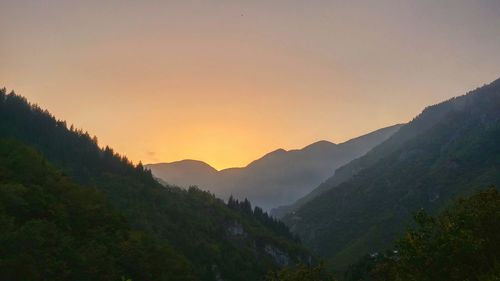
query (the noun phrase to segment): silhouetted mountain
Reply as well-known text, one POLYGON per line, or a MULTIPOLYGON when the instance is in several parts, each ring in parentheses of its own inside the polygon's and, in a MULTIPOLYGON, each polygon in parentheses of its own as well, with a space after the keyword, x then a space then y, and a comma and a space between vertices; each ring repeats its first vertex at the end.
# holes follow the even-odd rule
POLYGON ((218 171, 206 163, 201 161, 193 160, 184 160, 168 163, 162 163, 145 166, 150 169, 154 176, 166 182, 168 178, 168 184, 183 187, 188 187, 194 185, 201 185, 199 183, 212 182, 218 171))
POLYGON ((285 217, 285 221, 316 253, 329 258, 331 263, 338 268, 342 268, 364 254, 382 250, 390 245, 395 237, 401 232, 413 213, 421 208, 435 212, 447 205, 455 197, 472 193, 476 187, 500 186, 500 79, 492 83, 475 90, 467 94, 427 108, 422 113, 387 140, 362 157, 353 161, 337 170, 336 174, 315 190, 316 196, 285 217))
POLYGON ((300 261, 309 261, 310 255, 297 241, 284 224, 271 218, 259 208, 252 209, 249 201, 232 201, 230 207, 210 193, 193 188, 187 190, 159 184, 141 164, 135 165, 108 147, 100 148, 97 143, 88 133, 68 127, 64 121, 60 121, 38 106, 29 104, 25 98, 0 89, 0 139, 12 139, 30 146, 26 155, 16 145, 10 146, 10 141, 0 141, 1 163, 8 157, 5 167, 0 165, 0 244, 0 266, 2 279, 11 280, 9 270, 44 270, 37 272, 26 272, 26 280, 91 280, 97 273, 104 280, 115 280, 115 276, 142 280, 259 280, 270 270, 300 261), (69 189, 82 190, 61 177, 68 177, 77 184, 101 194, 91 198, 92 192, 73 192, 69 189), (64 173, 50 178, 48 173, 58 174, 45 166, 50 162, 64 173), (75 270, 82 268, 83 272, 53 272, 53 268, 64 270, 65 264, 75 270), (110 210, 116 210, 120 213, 113 218, 110 210), (106 239, 121 238, 115 243, 106 239), (44 157, 37 155, 32 149, 38 150, 44 157), (153 237, 143 241, 142 236, 153 237), (72 254, 79 250, 88 252, 72 254), (87 268, 92 275, 85 275, 87 268), (52 241, 46 237, 58 238, 52 241), (24 228, 23 222, 30 223, 24 228), (45 270, 52 275, 44 275, 45 270), (55 275, 60 279, 50 278, 55 275))
POLYGON ((364 154, 375 146, 388 138, 398 130, 401 125, 397 125, 379 130, 338 145, 327 141, 319 141, 301 149, 288 151, 280 149, 267 154, 261 158, 252 162, 244 168, 233 168, 217 171, 205 163, 197 161, 189 160, 170 163, 155 164, 147 165, 156 177, 160 178, 168 183, 186 187, 192 185, 196 185, 203 189, 207 189, 220 198, 227 199, 231 195, 240 199, 247 198, 256 205, 268 210, 277 206, 290 203, 305 195, 331 175, 338 167, 364 154))

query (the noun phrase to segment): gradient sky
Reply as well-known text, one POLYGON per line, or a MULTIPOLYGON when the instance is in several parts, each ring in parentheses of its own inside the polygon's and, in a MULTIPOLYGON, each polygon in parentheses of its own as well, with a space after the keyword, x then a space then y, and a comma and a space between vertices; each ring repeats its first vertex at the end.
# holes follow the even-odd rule
POLYGON ((21 94, 65 120, 98 136, 100 145, 109 145, 136 162, 165 162, 189 158, 203 160, 217 168, 241 166, 276 148, 298 148, 321 139, 340 142, 385 126, 408 121, 426 106, 466 92, 500 77, 500 0, 330 1, 206 1, 102 1, 0 0, 0 85, 21 94))

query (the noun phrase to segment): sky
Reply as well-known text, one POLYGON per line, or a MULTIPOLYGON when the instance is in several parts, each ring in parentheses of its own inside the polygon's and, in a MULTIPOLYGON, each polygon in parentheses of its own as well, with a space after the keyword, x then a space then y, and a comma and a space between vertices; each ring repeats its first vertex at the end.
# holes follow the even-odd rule
POLYGON ((218 169, 245 165, 272 150, 301 148, 320 139, 338 143, 383 127, 409 121, 427 106, 467 92, 500 77, 500 0, 444 0, 302 1, 214 0, 144 1, 0 0, 0 86, 24 96, 65 121, 98 136, 100 146, 109 145, 135 162, 152 163, 191 159, 202 160, 218 169))

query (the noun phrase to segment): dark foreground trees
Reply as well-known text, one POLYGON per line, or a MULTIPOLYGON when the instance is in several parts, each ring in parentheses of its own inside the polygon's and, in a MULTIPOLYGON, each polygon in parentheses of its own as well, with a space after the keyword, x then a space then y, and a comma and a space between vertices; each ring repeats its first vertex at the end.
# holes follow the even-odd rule
POLYGON ((346 279, 354 281, 363 280, 432 281, 436 280, 459 281, 467 280, 472 281, 495 281, 500 280, 500 193, 493 188, 478 192, 467 199, 460 199, 453 205, 437 216, 433 217, 422 211, 415 215, 416 226, 408 231, 398 242, 396 250, 385 254, 377 254, 366 257, 350 270, 346 279))
POLYGON ((415 217, 418 227, 409 231, 399 243, 400 255, 396 265, 399 280, 406 280, 500 280, 500 195, 496 189, 489 189, 478 193, 467 199, 459 200, 455 205, 436 217, 432 217, 423 212, 419 212, 415 217))
POLYGON ((310 266, 302 264, 296 265, 298 266, 288 268, 284 268, 278 271, 269 273, 265 281, 336 281, 325 269, 322 264, 315 266, 310 266))
POLYGON ((54 167, 43 157, 33 149, 14 141, 0 139, 0 280, 118 280, 122 279, 143 280, 196 280, 188 263, 184 258, 176 254, 170 246, 142 232, 132 230, 126 220, 111 207, 100 192, 92 188, 86 188, 76 184, 54 167))

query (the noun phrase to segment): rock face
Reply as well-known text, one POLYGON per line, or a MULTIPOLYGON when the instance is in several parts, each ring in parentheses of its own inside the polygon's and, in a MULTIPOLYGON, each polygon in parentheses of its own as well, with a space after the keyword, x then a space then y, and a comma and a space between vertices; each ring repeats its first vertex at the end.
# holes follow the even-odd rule
POLYGON ((290 263, 290 257, 286 253, 275 247, 271 245, 265 245, 264 250, 267 254, 271 256, 275 262, 277 264, 281 266, 288 266, 290 263))
POLYGON ((235 221, 227 226, 226 229, 227 233, 231 236, 246 236, 247 234, 243 227, 239 222, 235 221))
MULTIPOLYGON (((267 260, 272 263, 281 267, 287 266, 298 263, 298 262, 311 264, 313 258, 309 253, 296 256, 287 252, 283 245, 277 243, 273 243, 264 239, 257 234, 253 233, 244 228, 246 227, 237 221, 230 221, 225 223, 226 237, 227 241, 234 246, 239 247, 242 245, 251 245, 251 255, 256 256, 264 256, 263 260, 267 260)), ((212 272, 217 273, 217 267, 212 267, 212 272)))
POLYGON ((388 138, 398 130, 401 125, 397 125, 382 129, 337 145, 327 141, 320 141, 307 146, 301 149, 287 151, 279 149, 270 153, 242 168, 233 168, 217 171, 204 162, 192 160, 186 160, 170 163, 151 164, 146 166, 158 178, 168 183, 184 187, 196 185, 215 194, 218 198, 227 199, 231 195, 237 199, 249 199, 253 204, 262 208, 267 211, 278 206, 289 204, 304 196, 334 173, 335 169, 363 155, 375 146, 388 138))

